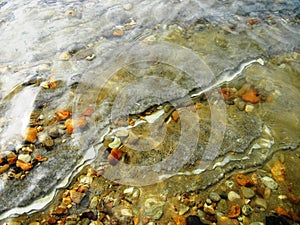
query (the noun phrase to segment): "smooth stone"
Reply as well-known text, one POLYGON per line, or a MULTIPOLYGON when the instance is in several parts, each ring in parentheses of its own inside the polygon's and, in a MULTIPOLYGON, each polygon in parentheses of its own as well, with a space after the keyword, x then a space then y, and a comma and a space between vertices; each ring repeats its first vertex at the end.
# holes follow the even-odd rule
POLYGON ((225 199, 221 199, 217 205, 217 210, 221 212, 226 212, 228 209, 227 203, 225 199))
POLYGON ((125 194, 132 194, 134 190, 134 188, 132 187, 130 187, 126 189, 122 192, 125 194))
POLYGON ((250 199, 254 197, 255 196, 255 192, 250 188, 244 187, 242 187, 242 192, 244 197, 248 199, 250 199))
POLYGON ((186 225, 204 225, 201 221, 199 217, 195 215, 191 215, 187 217, 186 220, 186 225))
POLYGON ((250 113, 254 110, 254 106, 252 105, 248 105, 248 103, 245 107, 245 111, 246 113, 250 113))
POLYGON ((278 185, 275 180, 270 177, 266 176, 260 179, 262 180, 262 181, 265 186, 273 190, 276 190, 278 187, 278 185))
POLYGON ((267 203, 265 199, 261 198, 256 198, 255 201, 256 206, 260 207, 261 208, 267 209, 267 203))
POLYGON ((235 200, 236 199, 240 199, 241 198, 239 194, 233 191, 230 191, 228 194, 228 200, 231 201, 235 200))
POLYGON ((246 216, 250 215, 251 214, 253 210, 251 206, 249 205, 243 205, 242 209, 242 213, 246 216))
POLYGON ((18 156, 18 160, 22 160, 21 161, 29 163, 31 160, 31 156, 28 154, 21 154, 19 155, 18 156))
POLYGON ((221 198, 219 194, 215 192, 211 192, 209 195, 209 197, 212 201, 217 202, 218 202, 222 199, 221 198))
POLYGON ((264 225, 264 223, 260 222, 253 222, 249 225, 264 225))
POLYGON ((146 200, 144 205, 145 207, 145 215, 151 217, 151 218, 156 220, 160 219, 163 214, 163 207, 165 204, 165 202, 160 201, 154 198, 150 198, 146 200))

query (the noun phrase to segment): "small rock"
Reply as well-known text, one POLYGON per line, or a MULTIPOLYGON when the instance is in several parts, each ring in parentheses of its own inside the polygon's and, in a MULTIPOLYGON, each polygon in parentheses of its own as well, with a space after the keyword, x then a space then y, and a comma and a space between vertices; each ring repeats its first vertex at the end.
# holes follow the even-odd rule
POLYGON ((232 204, 234 205, 231 205, 229 210, 228 210, 227 214, 229 218, 236 218, 240 215, 241 211, 241 207, 237 204, 232 204))
POLYGON ((24 162, 20 160, 17 160, 16 162, 16 166, 20 168, 24 171, 28 171, 32 169, 33 165, 30 163, 24 162))
POLYGON ((250 188, 244 187, 242 187, 242 192, 244 197, 247 199, 253 198, 255 196, 255 192, 250 188))
POLYGON ((72 112, 64 110, 58 110, 55 112, 56 118, 56 120, 59 121, 65 120, 72 115, 72 112))
POLYGON ((92 55, 87 56, 85 59, 89 61, 91 61, 96 58, 96 55, 94 54, 90 54, 92 55))
POLYGON ((209 197, 212 201, 217 202, 218 202, 222 199, 221 198, 219 194, 215 192, 211 192, 209 195, 209 197))
POLYGON ((264 199, 269 199, 271 195, 271 189, 267 187, 266 189, 265 187, 264 194, 264 199))
POLYGON ((28 225, 40 225, 40 223, 38 222, 32 222, 28 225))
POLYGON ((254 104, 259 102, 260 100, 257 96, 256 92, 255 91, 252 87, 249 91, 250 92, 248 92, 243 95, 242 94, 242 99, 247 102, 253 103, 254 104))
POLYGON ((209 215, 214 215, 215 213, 214 207, 211 205, 207 205, 205 202, 203 210, 205 213, 211 214, 209 215))
POLYGON ((37 132, 36 128, 32 128, 31 127, 27 128, 25 135, 25 141, 32 143, 35 143, 37 139, 37 132))
POLYGON ((179 118, 179 114, 178 111, 173 111, 175 112, 172 112, 171 116, 174 122, 178 122, 179 118))
MULTIPOLYGON (((252 222, 250 225, 264 225, 264 223, 261 222, 252 222)), ((273 225, 277 224, 277 223, 272 224, 273 225)), ((270 224, 271 225, 271 224, 270 224)), ((278 225, 279 225, 279 224, 278 225)))
POLYGON ((236 199, 240 199, 240 195, 237 193, 233 191, 230 191, 228 194, 228 200, 231 201, 235 200, 236 199))
POLYGON ((120 37, 124 35, 124 33, 123 29, 117 29, 113 31, 113 36, 118 37, 120 37))
POLYGON ((72 202, 77 203, 75 204, 79 204, 85 195, 85 193, 81 193, 74 190, 70 190, 70 196, 72 200, 72 202))
POLYGON ((163 214, 163 207, 165 204, 165 202, 160 201, 154 198, 150 198, 146 200, 144 205, 145 209, 145 215, 151 218, 156 220, 160 219, 163 214))
POLYGON ((134 190, 134 187, 131 187, 126 189, 122 192, 125 194, 132 194, 134 190))
POLYGON ((186 218, 184 216, 180 215, 175 215, 173 216, 172 217, 172 218, 174 221, 176 225, 186 225, 186 218))
POLYGON ((12 165, 16 163, 17 159, 17 155, 13 152, 9 152, 7 155, 7 161, 9 165, 12 165))
POLYGON ((117 148, 121 145, 121 141, 120 138, 115 137, 113 141, 114 142, 109 143, 108 146, 109 147, 112 149, 116 149, 117 148))
POLYGON ((44 132, 45 133, 39 133, 39 141, 46 147, 52 147, 54 145, 54 141, 53 140, 48 134, 44 132))
POLYGON ((24 162, 29 163, 31 160, 31 156, 28 154, 21 154, 19 155, 18 156, 18 160, 20 160, 24 162))
POLYGON ((279 161, 278 161, 272 166, 271 171, 271 172, 274 178, 277 182, 284 182, 286 177, 285 166, 284 164, 279 161))
POLYGON ((68 134, 72 134, 74 130, 81 129, 79 128, 84 128, 87 124, 87 120, 83 117, 77 117, 79 118, 74 118, 66 120, 65 124, 67 131, 68 134))
POLYGON ((255 205, 261 208, 267 209, 267 203, 265 199, 261 198, 259 198, 259 197, 255 199, 255 205))
POLYGON ((186 220, 186 225, 204 225, 201 221, 199 217, 195 215, 191 215, 187 217, 186 220))
POLYGON ((249 205, 243 205, 242 210, 242 212, 245 216, 249 216, 252 212, 253 210, 251 206, 249 205))
POLYGON ((56 138, 60 135, 58 127, 54 126, 50 128, 48 132, 48 135, 53 138, 56 138))
POLYGON ((245 187, 253 186, 254 184, 254 183, 250 178, 245 175, 241 173, 238 173, 235 177, 236 183, 242 186, 247 186, 245 187))
POLYGON ((245 111, 246 113, 250 113, 254 110, 254 106, 252 105, 247 104, 245 107, 245 111))
POLYGON ((124 11, 125 10, 127 10, 127 11, 132 9, 133 5, 130 3, 126 4, 123 6, 124 11))
POLYGON ((62 54, 61 52, 61 56, 60 54, 59 59, 65 61, 69 60, 72 56, 71 54, 63 52, 62 54))
POLYGON ((228 207, 227 208, 227 203, 225 199, 221 199, 218 204, 217 206, 217 210, 221 212, 225 212, 226 211, 228 207))
POLYGON ((10 165, 8 164, 4 164, 6 165, 0 166, 0 174, 5 173, 10 167, 10 165))
POLYGON ((275 181, 275 180, 270 177, 264 176, 266 177, 261 178, 262 181, 265 186, 273 190, 276 190, 278 187, 278 185, 275 181))

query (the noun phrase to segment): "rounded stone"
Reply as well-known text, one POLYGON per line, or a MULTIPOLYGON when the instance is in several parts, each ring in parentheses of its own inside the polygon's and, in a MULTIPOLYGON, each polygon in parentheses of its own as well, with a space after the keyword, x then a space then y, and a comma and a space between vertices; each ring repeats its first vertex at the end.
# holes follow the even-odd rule
POLYGON ((265 186, 273 190, 276 190, 278 187, 278 185, 275 180, 270 177, 266 176, 260 179, 262 180, 262 181, 265 186))
POLYGON ((255 205, 261 208, 267 209, 267 203, 265 199, 260 198, 256 198, 255 201, 255 205))
POLYGON ((253 210, 251 206, 249 205, 243 205, 242 209, 242 213, 246 216, 250 215, 251 214, 253 210))
POLYGON ((250 188, 244 187, 242 187, 242 191, 243 195, 246 199, 250 199, 254 197, 255 196, 255 192, 250 188))
POLYGON ((198 216, 194 215, 191 215, 187 217, 186 220, 186 225, 203 225, 203 224, 198 216))
POLYGON ((218 202, 222 199, 221 198, 219 194, 215 192, 211 192, 209 195, 209 198, 214 202, 218 202))
POLYGON ((31 156, 28 154, 21 154, 19 155, 18 156, 18 160, 20 160, 24 162, 29 163, 31 160, 31 156))
POLYGON ((236 199, 240 199, 240 195, 237 193, 233 191, 230 191, 228 194, 228 200, 231 201, 235 200, 236 199))

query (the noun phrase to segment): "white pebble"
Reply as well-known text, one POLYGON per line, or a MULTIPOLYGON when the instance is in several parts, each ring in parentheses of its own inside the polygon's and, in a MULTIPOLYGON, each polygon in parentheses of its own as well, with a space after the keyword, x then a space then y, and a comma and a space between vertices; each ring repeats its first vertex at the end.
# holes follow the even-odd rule
POLYGON ((241 196, 237 193, 233 191, 230 191, 228 194, 228 200, 231 201, 236 200, 234 199, 239 199, 240 197, 241 196))

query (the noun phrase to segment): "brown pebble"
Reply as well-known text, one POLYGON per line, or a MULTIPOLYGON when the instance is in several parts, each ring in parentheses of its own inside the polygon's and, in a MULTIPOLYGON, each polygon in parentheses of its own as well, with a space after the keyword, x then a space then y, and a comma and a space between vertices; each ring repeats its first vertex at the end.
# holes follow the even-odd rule
POLYGON ((87 124, 87 120, 83 117, 78 117, 80 118, 75 118, 66 120, 65 125, 67 129, 67 133, 70 134, 75 130, 77 129, 84 128, 87 124))
POLYGON ((37 139, 37 130, 38 129, 34 128, 28 127, 30 128, 27 128, 25 135, 25 141, 32 143, 35 143, 37 139))
POLYGON ((124 33, 123 29, 117 29, 113 31, 113 36, 118 37, 120 37, 124 35, 124 33))
POLYGON ((72 201, 73 202, 77 204, 79 204, 85 195, 84 193, 81 193, 74 190, 70 190, 70 197, 72 201))
POLYGON ((271 171, 272 174, 274 179, 278 182, 284 182, 286 177, 285 166, 284 164, 279 161, 276 161, 274 165, 272 166, 271 171))
POLYGON ((13 152, 9 152, 7 156, 7 160, 8 164, 13 165, 16 163, 17 159, 17 155, 13 152))
POLYGON ((61 121, 66 119, 72 115, 72 112, 63 110, 59 110, 55 112, 56 118, 57 121, 61 121))
POLYGON ((71 198, 70 197, 70 196, 66 197, 63 197, 62 202, 63 205, 66 206, 70 205, 72 202, 71 198))
POLYGON ((87 109, 83 112, 82 113, 83 116, 90 116, 94 113, 94 109, 90 108, 87 109))
POLYGON ((30 163, 24 162, 20 160, 17 160, 16 162, 16 166, 20 168, 24 171, 28 171, 32 169, 33 165, 30 163))
POLYGON ((10 167, 10 165, 8 164, 4 164, 6 165, 0 166, 0 174, 1 174, 7 171, 10 167))
POLYGON ((60 215, 65 215, 69 213, 67 208, 64 206, 61 205, 59 206, 55 209, 55 214, 60 215))
POLYGON ((240 173, 238 173, 235 177, 235 179, 236 183, 242 186, 244 186, 249 187, 254 185, 254 182, 249 178, 245 175, 240 173))
POLYGON ((228 217, 231 218, 236 218, 240 215, 241 211, 241 207, 237 204, 233 204, 232 206, 231 204, 229 211, 227 213, 228 217))
POLYGON ((253 103, 254 104, 259 102, 260 100, 257 96, 257 95, 254 89, 252 87, 249 92, 248 92, 243 95, 242 94, 242 99, 247 102, 253 103))
POLYGON ((172 112, 171 116, 174 121, 177 122, 179 119, 179 115, 178 111, 173 111, 175 112, 172 112))
POLYGON ((172 218, 176 225, 185 225, 186 224, 186 220, 184 216, 180 215, 175 215, 173 216, 172 217, 172 218))

